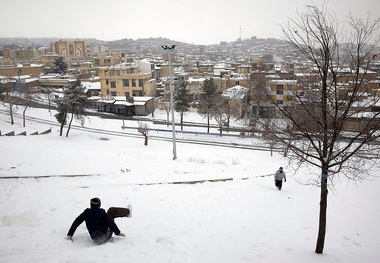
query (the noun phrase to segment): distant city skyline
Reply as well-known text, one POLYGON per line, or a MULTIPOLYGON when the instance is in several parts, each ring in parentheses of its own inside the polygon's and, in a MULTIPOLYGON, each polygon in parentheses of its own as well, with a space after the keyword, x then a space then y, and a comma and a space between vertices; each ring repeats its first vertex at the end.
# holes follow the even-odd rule
MULTIPOLYGON (((18 0, 0 0, 0 7, 1 12, 0 21, 0 37, 45 37, 68 38, 94 38, 108 41, 129 38, 136 39, 140 38, 161 37, 193 44, 218 44, 222 41, 232 42, 241 37, 243 39, 255 36, 259 38, 283 38, 280 25, 284 24, 290 19, 296 17, 296 13, 305 11, 305 6, 314 3, 308 0, 292 0, 288 1, 278 0, 257 1, 253 0, 237 0, 233 1, 217 0, 160 0, 141 0, 137 1, 119 0, 104 1, 96 0, 67 0, 63 1, 51 0, 18 0)), ((380 5, 379 0, 363 0, 359 1, 345 0, 329 0, 327 4, 343 25, 350 11, 354 17, 365 18, 369 11, 371 18, 378 18, 378 12, 380 5)), ((320 7, 324 1, 313 1, 320 7)))

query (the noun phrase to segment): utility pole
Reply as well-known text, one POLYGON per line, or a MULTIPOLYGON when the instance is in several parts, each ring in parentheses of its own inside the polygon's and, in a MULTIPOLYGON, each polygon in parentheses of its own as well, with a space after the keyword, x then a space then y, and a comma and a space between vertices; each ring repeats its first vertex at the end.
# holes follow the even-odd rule
POLYGON ((169 65, 169 79, 170 99, 170 106, 172 121, 172 131, 173 151, 173 160, 177 160, 176 145, 175 124, 174 113, 174 106, 173 89, 171 71, 171 52, 173 52, 175 47, 175 45, 167 46, 169 45, 163 45, 162 48, 167 52, 169 59, 168 57, 169 65))

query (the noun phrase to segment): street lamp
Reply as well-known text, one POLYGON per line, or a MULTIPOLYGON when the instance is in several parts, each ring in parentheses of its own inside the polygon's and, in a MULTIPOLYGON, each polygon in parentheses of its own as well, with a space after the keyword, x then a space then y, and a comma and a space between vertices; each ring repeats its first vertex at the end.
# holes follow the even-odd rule
POLYGON ((168 59, 169 61, 169 78, 170 98, 170 106, 172 121, 172 127, 173 155, 173 160, 175 160, 177 159, 176 148, 176 142, 175 129, 174 110, 173 88, 172 85, 171 66, 171 56, 170 52, 174 51, 175 45, 167 46, 169 45, 163 45, 162 48, 169 53, 167 53, 169 57, 168 59))

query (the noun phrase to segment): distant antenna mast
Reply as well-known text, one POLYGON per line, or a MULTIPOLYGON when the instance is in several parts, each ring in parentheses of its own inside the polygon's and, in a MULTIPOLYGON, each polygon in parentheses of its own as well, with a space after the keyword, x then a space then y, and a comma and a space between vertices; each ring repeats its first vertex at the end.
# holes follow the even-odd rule
POLYGON ((240 27, 239 37, 241 40, 241 25, 240 27))

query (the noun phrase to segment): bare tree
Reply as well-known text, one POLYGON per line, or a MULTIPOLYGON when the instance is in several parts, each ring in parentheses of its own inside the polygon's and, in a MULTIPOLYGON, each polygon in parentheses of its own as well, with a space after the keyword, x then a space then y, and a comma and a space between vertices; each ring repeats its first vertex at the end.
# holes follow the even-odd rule
POLYGON ((51 105, 53 89, 49 87, 46 88, 45 87, 42 91, 42 93, 46 93, 46 96, 48 100, 48 110, 51 116, 51 105))
POLYGON ((148 144, 148 128, 149 128, 147 123, 144 123, 140 122, 138 128, 138 132, 144 136, 144 145, 147 146, 148 144))
POLYGON ((27 109, 31 107, 33 102, 35 99, 35 94, 31 93, 28 87, 26 87, 24 93, 20 93, 19 96, 20 100, 20 104, 22 108, 23 122, 23 127, 27 126, 26 125, 26 113, 27 109))
POLYGON ((255 118, 257 121, 260 117, 260 109, 262 105, 266 105, 271 100, 269 96, 267 96, 267 92, 265 92, 265 88, 267 87, 267 81, 264 74, 258 73, 259 74, 252 75, 252 77, 250 81, 250 85, 248 95, 249 93, 249 99, 251 100, 251 104, 255 106, 254 107, 255 111, 251 113, 255 118))
POLYGON ((12 89, 12 84, 10 80, 11 79, 5 78, 1 80, 1 93, 5 92, 5 96, 1 96, 1 99, 3 103, 6 107, 8 111, 10 116, 11 124, 12 126, 14 123, 13 112, 15 111, 15 107, 17 107, 17 101, 19 100, 18 98, 11 95, 12 89))
POLYGON ((290 92, 297 98, 295 107, 285 107, 273 100, 273 107, 284 116, 284 122, 271 122, 269 138, 288 150, 288 157, 291 162, 299 167, 305 164, 318 167, 321 171, 318 183, 320 190, 319 228, 315 252, 319 254, 323 253, 326 232, 328 185, 336 176, 343 175, 352 180, 362 180, 370 176, 371 167, 378 166, 378 160, 380 151, 378 143, 374 143, 379 136, 380 122, 380 112, 372 110, 380 98, 371 95, 367 81, 369 77, 368 66, 371 54, 380 41, 374 37, 379 25, 379 19, 373 20, 368 16, 366 20, 355 19, 349 14, 349 24, 350 32, 344 31, 340 28, 336 17, 329 11, 325 5, 320 8, 314 5, 307 7, 305 13, 298 13, 297 19, 291 19, 282 29, 288 43, 311 64, 307 72, 310 77, 308 82, 299 83, 299 90, 290 92))
POLYGON ((217 123, 219 127, 219 132, 220 136, 222 136, 223 128, 223 126, 228 119, 230 108, 229 100, 223 98, 219 95, 215 95, 213 98, 212 107, 210 110, 210 116, 214 118, 214 119, 217 123))
POLYGON ((162 100, 160 102, 166 113, 167 117, 167 127, 168 127, 170 122, 169 122, 170 106, 170 102, 169 102, 162 100))

